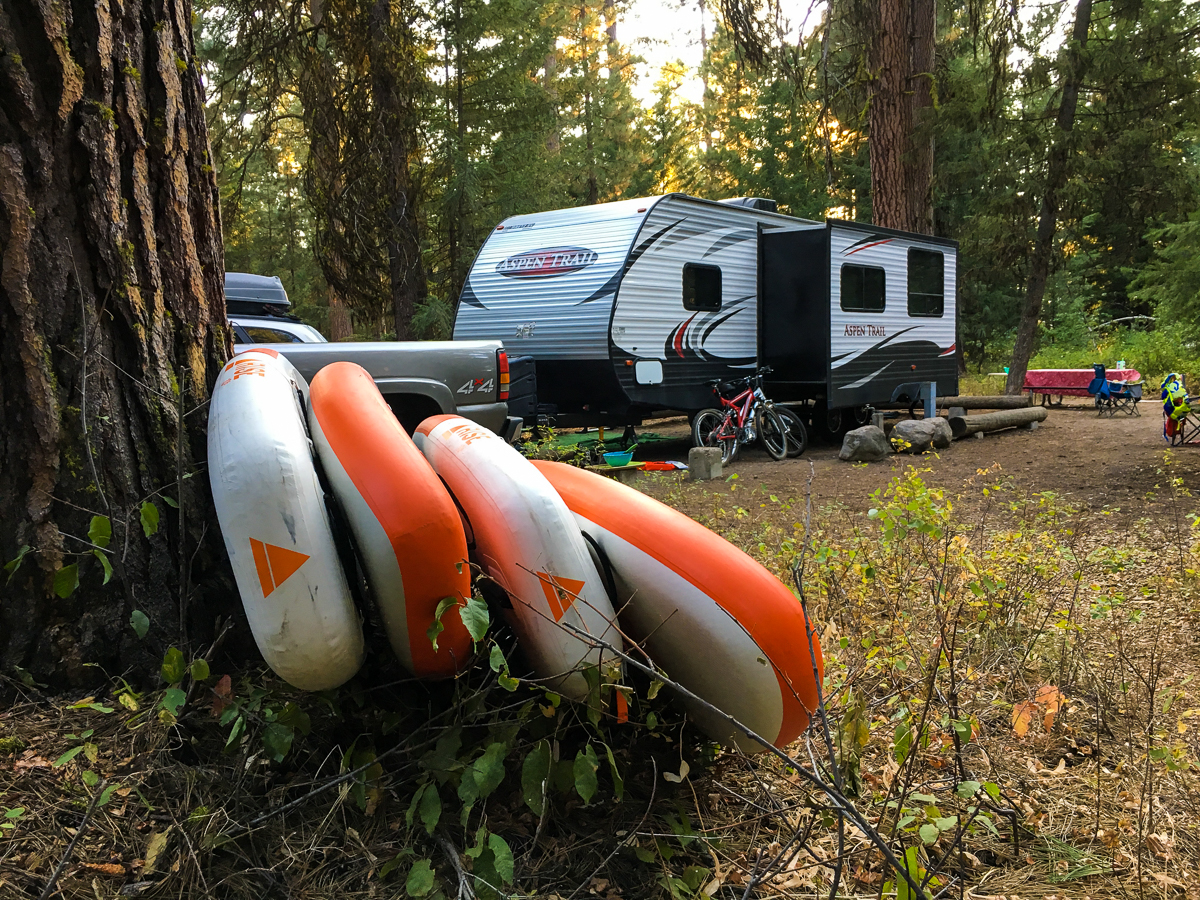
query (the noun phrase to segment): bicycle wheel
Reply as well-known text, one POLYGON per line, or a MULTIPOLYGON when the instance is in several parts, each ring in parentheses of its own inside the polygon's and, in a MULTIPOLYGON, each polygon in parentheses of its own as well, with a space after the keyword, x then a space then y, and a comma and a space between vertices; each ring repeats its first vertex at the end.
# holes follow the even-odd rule
POLYGON ((774 410, 781 418, 788 431, 788 448, 787 457, 792 458, 798 457, 804 453, 807 447, 807 431, 802 417, 794 410, 785 406, 775 406, 774 410))
POLYGON ((760 440, 770 456, 777 461, 787 458, 789 448, 788 427, 773 408, 765 407, 758 410, 758 428, 760 440))
POLYGON ((700 447, 718 447, 722 453, 722 463, 727 464, 736 459, 738 448, 737 430, 726 413, 715 409, 705 409, 696 414, 692 428, 694 445, 700 447))

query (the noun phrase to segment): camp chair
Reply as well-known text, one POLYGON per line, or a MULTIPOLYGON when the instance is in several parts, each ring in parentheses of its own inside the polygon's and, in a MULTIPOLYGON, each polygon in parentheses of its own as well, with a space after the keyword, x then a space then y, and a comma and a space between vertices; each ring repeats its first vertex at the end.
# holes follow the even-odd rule
POLYGON ((1142 382, 1127 384, 1123 382, 1107 380, 1106 367, 1102 364, 1093 364, 1094 377, 1087 387, 1088 394, 1094 397, 1099 416, 1113 417, 1119 410, 1128 415, 1141 415, 1137 405, 1142 397, 1142 382))

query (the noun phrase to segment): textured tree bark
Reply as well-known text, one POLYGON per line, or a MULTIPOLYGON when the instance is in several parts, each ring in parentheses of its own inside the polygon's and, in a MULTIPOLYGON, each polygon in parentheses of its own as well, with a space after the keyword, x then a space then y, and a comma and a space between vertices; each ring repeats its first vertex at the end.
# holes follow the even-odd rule
POLYGON ((909 96, 911 107, 910 147, 907 162, 909 221, 908 230, 924 234, 934 234, 933 210, 934 162, 934 110, 933 93, 935 60, 936 0, 912 0, 911 11, 909 96))
POLYGON ((225 316, 218 199, 205 122, 203 89, 195 64, 188 0, 0 0, 0 490, 0 563, 30 548, 0 598, 0 669, 22 666, 36 677, 59 684, 93 682, 103 670, 155 670, 164 648, 211 626, 211 603, 190 594, 191 563, 205 566, 219 555, 219 541, 201 463, 206 452, 204 400, 232 346, 225 316), (149 501, 162 513, 158 531, 147 539, 138 512, 149 501), (152 624, 144 642, 129 626, 132 609, 144 611, 152 624), (88 536, 93 515, 109 517, 112 540, 88 536), (107 586, 95 543, 115 572, 107 586))
POLYGON ((909 34, 911 26, 910 0, 880 0, 877 7, 878 25, 871 47, 870 65, 873 76, 870 94, 868 116, 873 222, 884 227, 908 229, 910 207, 907 196, 905 155, 912 129, 912 106, 906 93, 909 73, 909 34))
POLYGON ((372 85, 389 201, 387 211, 389 227, 386 241, 396 340, 414 340, 411 321, 417 304, 427 299, 427 285, 418 234, 416 192, 409 159, 415 153, 416 135, 414 84, 415 76, 411 63, 399 58, 396 48, 412 41, 398 42, 395 32, 406 29, 404 23, 393 29, 391 0, 373 0, 369 19, 369 32, 372 85))
POLYGON ((1061 102, 1055 124, 1055 132, 1047 163, 1047 179, 1040 206, 1038 227, 1031 255, 1024 302, 1005 388, 1007 394, 1015 394, 1021 391, 1037 337, 1039 317, 1047 283, 1054 238, 1057 226, 1058 195, 1066 181, 1068 158, 1080 86, 1086 71, 1088 58, 1085 53, 1092 12, 1092 0, 1078 0, 1071 40, 1063 52, 1064 70, 1061 102))
POLYGON ((933 158, 932 129, 933 100, 932 95, 936 9, 936 0, 879 0, 876 9, 876 27, 870 43, 871 80, 868 116, 873 222, 882 226, 923 233, 933 232, 932 210, 933 158))

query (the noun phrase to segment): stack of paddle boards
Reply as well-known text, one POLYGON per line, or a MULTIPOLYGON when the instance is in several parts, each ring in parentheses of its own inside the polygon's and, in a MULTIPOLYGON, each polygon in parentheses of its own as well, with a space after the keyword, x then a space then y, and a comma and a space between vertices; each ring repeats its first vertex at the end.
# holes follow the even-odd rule
POLYGON ((637 642, 658 667, 704 702, 685 700, 694 721, 712 738, 751 751, 762 750, 712 706, 781 747, 800 735, 816 707, 821 652, 794 594, 746 554, 686 516, 620 483, 568 465, 526 459, 500 437, 464 417, 441 415, 425 420, 410 439, 365 370, 353 363, 334 363, 318 371, 310 386, 278 352, 261 348, 241 353, 225 366, 212 395, 209 428, 209 475, 220 524, 253 635, 268 665, 291 685, 311 691, 336 687, 355 675, 364 660, 363 629, 337 548, 323 484, 327 485, 351 532, 352 543, 391 646, 406 670, 426 679, 454 677, 467 664, 473 647, 459 616, 445 612, 436 645, 426 635, 444 598, 463 605, 472 594, 471 565, 503 591, 523 651, 542 683, 572 698, 585 697, 585 668, 617 663, 628 639, 637 642))

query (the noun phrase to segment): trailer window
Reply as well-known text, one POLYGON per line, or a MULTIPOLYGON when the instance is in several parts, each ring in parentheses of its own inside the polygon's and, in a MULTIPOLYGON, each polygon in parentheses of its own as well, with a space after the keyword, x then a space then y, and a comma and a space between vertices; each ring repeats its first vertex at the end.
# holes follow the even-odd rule
POLYGON ((862 312, 882 312, 885 307, 885 272, 882 268, 853 265, 842 265, 841 270, 841 307, 843 311, 862 312))
POLYGON ((944 255, 940 252, 913 248, 908 251, 908 316, 942 317, 944 313, 944 255))
POLYGON ((693 311, 719 311, 722 304, 722 280, 720 266, 686 263, 683 268, 682 283, 683 304, 685 309, 693 311))

